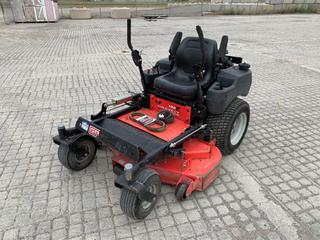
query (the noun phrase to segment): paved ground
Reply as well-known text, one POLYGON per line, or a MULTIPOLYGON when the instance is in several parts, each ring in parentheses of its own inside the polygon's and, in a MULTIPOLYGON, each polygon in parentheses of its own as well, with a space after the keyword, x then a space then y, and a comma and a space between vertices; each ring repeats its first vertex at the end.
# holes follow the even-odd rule
POLYGON ((252 109, 252 118, 248 133, 240 149, 231 156, 224 159, 220 178, 205 192, 197 193, 181 204, 175 200, 172 187, 164 186, 155 210, 145 221, 132 221, 123 215, 119 207, 119 190, 114 187, 109 155, 101 151, 91 166, 82 172, 71 172, 61 166, 57 158, 57 148, 51 140, 60 121, 71 127, 79 115, 86 116, 99 110, 100 103, 125 92, 129 89, 136 90, 140 89, 138 74, 127 53, 121 52, 126 48, 125 21, 105 20, 77 21, 61 21, 56 24, 23 24, 0 27, 0 235, 0 239, 133 239, 290 239, 320 239, 320 231, 320 49, 320 15, 272 15, 268 16, 234 16, 168 19, 155 22, 133 20, 133 42, 136 47, 144 50, 144 66, 151 66, 159 57, 166 56, 168 47, 175 31, 182 30, 186 35, 195 34, 194 25, 202 24, 206 36, 218 39, 224 34, 230 34, 230 54, 242 56, 252 65, 254 80, 250 95, 247 99, 252 109))

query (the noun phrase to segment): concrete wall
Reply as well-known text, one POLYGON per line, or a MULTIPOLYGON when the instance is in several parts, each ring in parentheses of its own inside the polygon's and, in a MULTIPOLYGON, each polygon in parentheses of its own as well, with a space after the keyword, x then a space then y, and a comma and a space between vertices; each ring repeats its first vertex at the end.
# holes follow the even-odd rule
MULTIPOLYGON (((166 15, 170 17, 189 16, 198 16, 210 14, 263 14, 285 12, 293 12, 298 9, 301 10, 305 9, 306 11, 318 9, 318 13, 320 10, 320 0, 211 0, 211 3, 203 3, 199 2, 189 3, 169 3, 168 7, 162 8, 130 8, 132 18, 133 17, 140 17, 146 15, 166 15)), ((0 22, 4 22, 9 23, 13 22, 13 17, 10 5, 9 0, 2 0, 5 13, 3 14, 0 7, 0 22)), ((90 8, 91 16, 94 18, 107 18, 111 17, 111 8, 90 8)), ((113 0, 116 2, 153 2, 171 2, 171 0, 113 0)), ((70 18, 70 8, 64 8, 59 10, 63 18, 70 18)))
POLYGON ((284 4, 320 4, 320 0, 266 0, 266 3, 275 5, 284 4))
POLYGON ((70 13, 70 18, 73 19, 91 19, 92 17, 91 10, 88 8, 72 8, 69 13, 70 13))
POLYGON ((320 0, 211 0, 211 3, 249 3, 259 3, 276 4, 315 4, 319 3, 320 5, 320 0))
MULTIPOLYGON (((203 5, 181 6, 175 6, 163 8, 146 8, 142 9, 130 8, 131 16, 134 17, 141 17, 147 15, 165 15, 170 17, 191 16, 201 16, 203 11, 208 11, 209 9, 209 4, 203 4, 203 5)), ((111 17, 111 8, 90 8, 92 18, 107 18, 111 17)), ((61 14, 63 18, 70 18, 70 8, 65 8, 61 9, 61 14)))
MULTIPOLYGON (((130 8, 132 18, 133 17, 139 17, 147 15, 165 15, 171 17, 180 17, 197 16, 215 14, 269 14, 285 12, 305 11, 308 12, 312 10, 314 13, 316 9, 320 10, 320 0, 265 0, 270 2, 268 3, 263 3, 259 2, 251 3, 234 3, 236 2, 228 3, 211 3, 201 4, 197 3, 189 4, 170 4, 165 8, 148 8, 142 9, 130 8), (292 1, 295 3, 283 3, 279 4, 279 1, 292 1), (307 2, 309 1, 313 1, 316 3, 297 3, 303 1, 307 2)), ((111 17, 111 8, 90 8, 92 18, 107 18, 111 17)), ((65 8, 61 9, 61 13, 64 18, 70 18, 70 9, 65 8)), ((216 1, 230 1, 228 0, 213 0, 216 1)), ((235 0, 238 1, 243 1, 241 0, 235 0)))
POLYGON ((190 5, 172 5, 167 8, 157 9, 150 9, 138 10, 137 14, 138 16, 151 15, 166 15, 170 17, 180 17, 197 16, 201 16, 203 12, 205 12, 209 10, 209 4, 194 4, 190 5))
POLYGON ((132 4, 137 3, 163 3, 174 2, 174 0, 112 0, 108 2, 119 3, 134 3, 132 4))
POLYGON ((3 14, 1 6, 0 7, 0 23, 3 23, 4 21, 3 14))
POLYGON ((206 14, 222 14, 220 13, 227 14, 269 14, 282 13, 305 12, 319 12, 320 8, 320 4, 308 4, 292 3, 276 4, 258 3, 260 4, 252 3, 238 3, 226 4, 220 3, 222 4, 211 4, 209 12, 206 14))
MULTIPOLYGON (((211 0, 211 3, 257 3, 257 0, 211 0)), ((265 3, 265 0, 258 0, 258 2, 265 3)))
POLYGON ((14 17, 11 9, 11 5, 9 1, 10 0, 1 0, 0 15, 0 22, 4 23, 9 24, 13 22, 14 22, 14 17))

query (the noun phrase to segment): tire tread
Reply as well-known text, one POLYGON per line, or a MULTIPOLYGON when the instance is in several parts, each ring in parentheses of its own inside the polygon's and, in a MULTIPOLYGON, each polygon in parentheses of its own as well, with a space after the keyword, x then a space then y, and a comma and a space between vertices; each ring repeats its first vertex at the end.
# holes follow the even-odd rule
POLYGON ((65 145, 61 144, 60 144, 58 148, 58 157, 60 161, 63 166, 69 169, 71 169, 71 168, 68 163, 68 159, 69 147, 65 145))
MULTIPOLYGON (((124 213, 125 213, 130 217, 134 219, 139 219, 144 218, 136 214, 139 212, 137 210, 139 201, 140 201, 137 194, 127 189, 123 188, 121 193, 120 200, 120 206, 124 213)), ((158 175, 154 171, 147 169, 143 169, 137 176, 136 180, 142 183, 145 183, 150 177, 155 176, 153 175, 158 176, 160 183, 160 179, 158 175)))
MULTIPOLYGON (((249 106, 247 102, 241 99, 237 98, 227 107, 227 108, 224 113, 217 115, 209 115, 207 119, 207 129, 212 130, 213 132, 213 136, 216 140, 216 143, 223 155, 227 155, 233 152, 234 149, 230 149, 225 141, 226 141, 226 134, 228 134, 228 130, 232 121, 234 116, 240 108, 244 106, 249 108, 249 106)), ((242 141, 240 140, 239 144, 242 141)), ((249 117, 248 120, 249 122, 249 117)))

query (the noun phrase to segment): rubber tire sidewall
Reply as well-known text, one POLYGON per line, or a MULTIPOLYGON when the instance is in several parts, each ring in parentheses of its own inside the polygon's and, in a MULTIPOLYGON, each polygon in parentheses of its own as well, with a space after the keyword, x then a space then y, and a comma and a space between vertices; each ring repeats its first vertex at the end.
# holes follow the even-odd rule
POLYGON ((155 201, 153 201, 150 207, 146 210, 142 208, 142 200, 139 199, 138 195, 134 192, 124 188, 122 190, 120 198, 120 206, 124 213, 125 213, 130 217, 134 219, 143 219, 149 215, 155 206, 157 202, 161 189, 161 183, 159 175, 154 171, 152 170, 147 169, 143 169, 140 173, 138 173, 136 180, 146 185, 147 188, 150 184, 156 184, 156 191, 157 189, 156 197, 155 201))
POLYGON ((248 103, 241 99, 237 98, 232 102, 231 102, 227 109, 226 109, 224 113, 217 115, 209 115, 207 122, 208 124, 207 129, 213 130, 213 138, 216 139, 216 143, 223 155, 228 155, 234 152, 240 145, 247 131, 250 119, 250 108, 248 103), (247 120, 246 124, 245 129, 241 138, 236 145, 232 145, 230 140, 232 128, 234 123, 237 118, 242 112, 245 112, 247 116, 247 120))
POLYGON ((60 144, 58 150, 58 157, 63 166, 67 168, 75 171, 79 171, 84 169, 89 166, 92 162, 96 155, 97 147, 95 143, 92 139, 88 138, 80 138, 75 141, 74 146, 75 146, 80 143, 84 142, 90 145, 91 151, 92 151, 90 155, 91 155, 86 164, 80 167, 75 163, 75 155, 72 150, 70 146, 67 146, 63 144, 60 144))
POLYGON ((182 201, 186 199, 186 192, 188 188, 188 184, 184 183, 180 183, 176 188, 175 193, 175 197, 176 195, 177 200, 182 201))
POLYGON ((242 142, 242 141, 246 134, 250 119, 250 109, 248 104, 244 101, 243 102, 236 111, 232 118, 231 123, 228 127, 227 133, 225 137, 226 137, 225 142, 226 145, 225 149, 228 149, 227 154, 231 154, 233 152, 239 147, 242 142), (238 142, 236 145, 232 145, 231 142, 231 133, 234 123, 239 116, 243 111, 246 114, 247 118, 247 120, 245 128, 240 140, 238 142))

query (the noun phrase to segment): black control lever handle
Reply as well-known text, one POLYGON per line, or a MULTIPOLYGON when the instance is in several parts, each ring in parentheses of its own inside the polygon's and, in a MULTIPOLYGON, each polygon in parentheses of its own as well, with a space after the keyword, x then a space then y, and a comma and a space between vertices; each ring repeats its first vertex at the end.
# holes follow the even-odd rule
POLYGON ((221 40, 218 53, 219 55, 219 59, 217 59, 223 63, 225 62, 226 55, 227 53, 228 37, 227 35, 226 35, 224 35, 221 40))
POLYGON ((145 93, 147 89, 146 86, 145 82, 145 78, 142 67, 142 59, 139 51, 134 49, 131 42, 131 19, 127 19, 127 44, 130 50, 131 50, 131 54, 134 64, 139 68, 140 78, 141 76, 141 81, 143 88, 143 93, 145 93))
POLYGON ((206 56, 204 46, 204 39, 203 32, 200 26, 198 24, 196 27, 196 31, 197 31, 200 43, 200 48, 202 56, 202 60, 201 64, 203 68, 206 60, 206 56))
POLYGON ((173 40, 169 49, 169 58, 171 58, 170 60, 174 59, 178 48, 180 44, 182 37, 182 32, 177 32, 173 40))
POLYGON ((131 19, 127 19, 127 43, 130 50, 133 51, 133 47, 131 41, 131 19))
POLYGON ((132 58, 135 65, 139 67, 140 66, 142 61, 141 56, 138 50, 134 50, 134 49, 131 42, 131 19, 127 19, 127 42, 128 46, 131 51, 132 58))

